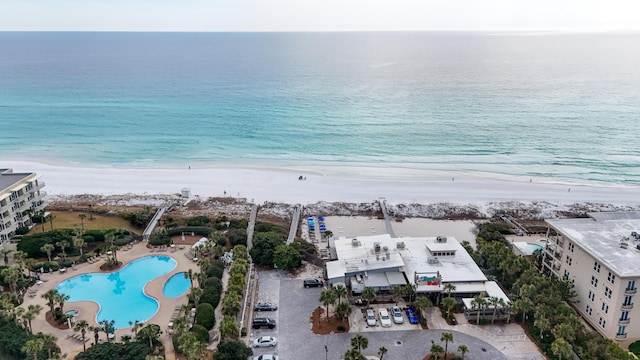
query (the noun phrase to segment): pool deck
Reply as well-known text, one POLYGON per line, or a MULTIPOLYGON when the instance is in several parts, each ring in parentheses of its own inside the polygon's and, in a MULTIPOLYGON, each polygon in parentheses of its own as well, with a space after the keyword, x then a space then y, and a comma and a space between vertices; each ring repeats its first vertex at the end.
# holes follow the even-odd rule
MULTIPOLYGON (((164 275, 151 281, 145 288, 146 294, 158 300, 160 306, 158 312, 146 322, 161 325, 163 332, 160 339, 165 348, 166 359, 175 359, 172 341, 166 330, 176 308, 186 304, 188 291, 183 295, 177 298, 164 298, 162 293, 165 282, 176 273, 190 270, 199 271, 198 265, 186 257, 184 253, 189 249, 190 245, 177 246, 174 252, 170 247, 165 251, 152 251, 146 247, 146 242, 139 242, 131 249, 118 251, 118 259, 125 265, 134 260, 145 256, 156 255, 167 255, 175 259, 177 263, 176 268, 164 275)), ((70 329, 60 330, 49 325, 45 319, 45 314, 49 309, 47 301, 40 296, 46 292, 56 287, 60 282, 77 275, 94 272, 102 272, 99 267, 104 263, 104 259, 93 264, 87 263, 78 264, 75 270, 70 268, 63 273, 57 271, 40 275, 43 282, 30 288, 37 291, 34 297, 26 296, 23 306, 25 308, 32 304, 38 304, 42 306, 43 310, 32 323, 34 333, 40 332, 52 334, 58 338, 57 344, 68 358, 73 358, 84 349, 82 342, 73 339, 68 336, 77 333, 70 329)), ((64 311, 74 309, 78 310, 77 320, 85 320, 92 326, 98 326, 95 318, 98 311, 98 306, 95 302, 83 301, 79 302, 65 302, 64 311)), ((134 336, 131 327, 116 330, 115 334, 118 341, 122 335, 134 336)), ((86 337, 90 339, 86 343, 88 348, 93 344, 94 338, 93 332, 87 332, 86 337)), ((100 341, 106 341, 105 333, 100 332, 100 341)))

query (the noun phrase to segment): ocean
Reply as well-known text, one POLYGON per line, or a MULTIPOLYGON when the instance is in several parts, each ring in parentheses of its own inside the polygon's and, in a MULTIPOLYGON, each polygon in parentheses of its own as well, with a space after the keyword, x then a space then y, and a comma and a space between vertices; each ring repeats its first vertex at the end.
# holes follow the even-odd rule
POLYGON ((142 33, 0 32, 0 168, 3 160, 27 160, 83 166, 154 167, 225 165, 254 166, 298 166, 428 170, 592 183, 640 185, 640 33, 557 34, 388 32, 320 33, 142 33))

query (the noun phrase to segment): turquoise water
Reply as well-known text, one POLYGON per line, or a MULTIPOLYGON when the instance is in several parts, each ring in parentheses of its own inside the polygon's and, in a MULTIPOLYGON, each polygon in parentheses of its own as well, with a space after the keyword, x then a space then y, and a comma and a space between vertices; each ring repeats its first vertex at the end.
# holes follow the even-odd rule
POLYGON ((527 243, 531 249, 532 251, 539 250, 543 250, 544 248, 544 247, 538 244, 532 243, 527 243))
POLYGON ((156 300, 144 294, 143 287, 151 280, 168 273, 176 267, 176 261, 168 256, 148 256, 133 261, 125 266, 122 270, 112 273, 90 273, 76 276, 62 282, 56 286, 56 290, 69 296, 69 302, 80 301, 93 301, 99 304, 100 309, 96 317, 96 321, 109 320, 114 320, 116 329, 130 327, 129 322, 139 321, 144 322, 151 318, 158 311, 159 305, 156 300))
POLYGON ((168 279, 163 288, 163 295, 168 298, 176 298, 181 296, 190 288, 191 284, 190 280, 184 276, 185 272, 181 272, 175 274, 168 279))
POLYGON ((400 167, 572 180, 583 182, 640 184, 640 142, 637 137, 640 98, 640 34, 617 33, 536 35, 529 34, 396 32, 348 33, 78 33, 0 32, 0 120, 1 136, 0 159, 26 160, 106 166, 151 167, 217 164, 277 166, 325 165, 400 167))

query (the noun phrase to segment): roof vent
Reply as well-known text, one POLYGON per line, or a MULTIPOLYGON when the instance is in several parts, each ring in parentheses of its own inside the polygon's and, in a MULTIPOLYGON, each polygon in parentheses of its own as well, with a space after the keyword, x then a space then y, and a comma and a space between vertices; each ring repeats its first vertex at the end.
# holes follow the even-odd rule
POLYGON ((405 243, 403 242, 397 242, 396 245, 397 249, 405 249, 405 243))
POLYGON ((439 243, 446 243, 447 241, 447 237, 445 236, 437 236, 436 241, 439 243))
POLYGON ((428 257, 427 262, 427 263, 431 265, 435 265, 439 264, 439 261, 437 257, 428 257))
POLYGON ((388 252, 389 250, 388 246, 384 246, 382 247, 383 251, 388 252))
POLYGON ((628 244, 629 238, 627 237, 623 237, 620 242, 619 244, 620 248, 627 249, 629 244, 629 242, 628 244))
POLYGON ((380 243, 378 242, 374 242, 374 248, 375 252, 380 252, 380 243))
POLYGON ((356 238, 352 239, 352 245, 353 247, 357 247, 359 246, 359 242, 358 239, 354 239, 356 238))

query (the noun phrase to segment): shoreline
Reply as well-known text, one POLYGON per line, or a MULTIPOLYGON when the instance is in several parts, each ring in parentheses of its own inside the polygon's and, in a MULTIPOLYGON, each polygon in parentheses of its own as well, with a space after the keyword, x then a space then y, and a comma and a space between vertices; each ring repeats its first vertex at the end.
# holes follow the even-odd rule
POLYGON ((321 202, 369 202, 384 198, 390 204, 424 204, 443 203, 484 205, 499 202, 548 202, 556 204, 599 203, 622 205, 640 205, 640 186, 566 183, 548 179, 535 179, 527 180, 491 178, 462 173, 421 172, 422 176, 395 176, 386 169, 364 168, 351 168, 341 173, 334 173, 331 167, 327 170, 299 167, 260 167, 226 166, 202 168, 136 168, 68 166, 31 161, 5 161, 0 166, 11 168, 16 172, 36 172, 45 183, 44 191, 51 195, 61 196, 86 194, 105 195, 138 194, 142 195, 179 194, 183 188, 189 188, 192 196, 203 197, 224 197, 243 198, 255 203, 276 202, 295 204, 309 204, 321 202), (360 171, 362 176, 349 176, 360 171), (307 180, 297 180, 301 175, 307 180))

